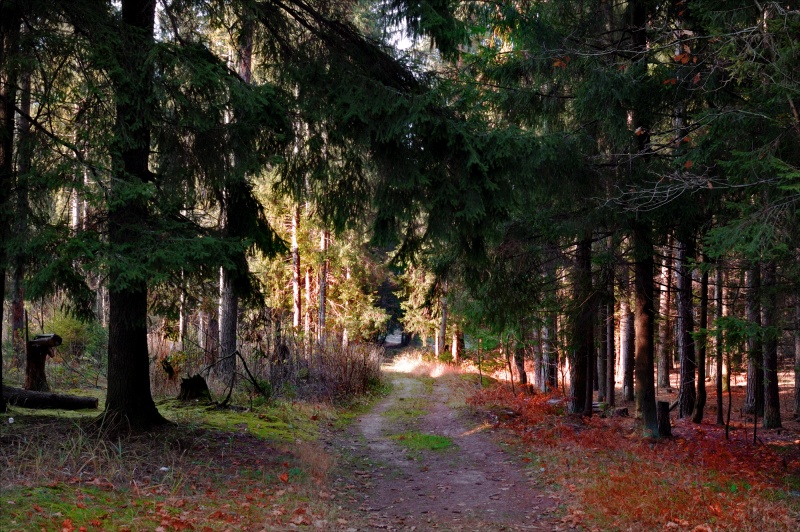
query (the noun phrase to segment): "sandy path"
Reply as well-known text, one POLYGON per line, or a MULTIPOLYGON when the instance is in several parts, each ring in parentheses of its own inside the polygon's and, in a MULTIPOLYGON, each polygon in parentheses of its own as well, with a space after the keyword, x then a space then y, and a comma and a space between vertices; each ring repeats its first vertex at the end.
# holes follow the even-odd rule
POLYGON ((555 508, 555 502, 536 486, 534 472, 522 470, 518 461, 512 459, 491 436, 489 427, 463 405, 463 383, 456 374, 433 379, 395 372, 389 374, 393 382, 393 392, 354 424, 343 445, 355 465, 352 478, 342 479, 351 494, 350 502, 367 516, 369 524, 359 529, 420 530, 553 530, 559 525, 549 515, 555 508), (455 446, 439 451, 409 451, 391 436, 411 431, 450 437, 455 446))

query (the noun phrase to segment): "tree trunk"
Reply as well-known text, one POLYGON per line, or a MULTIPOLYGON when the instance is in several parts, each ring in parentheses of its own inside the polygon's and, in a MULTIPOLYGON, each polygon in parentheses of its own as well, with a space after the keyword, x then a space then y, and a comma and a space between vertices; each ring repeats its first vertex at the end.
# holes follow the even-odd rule
POLYGON ((304 322, 304 333, 307 350, 311 340, 311 328, 312 288, 311 283, 313 270, 311 266, 307 266, 305 273, 305 299, 304 322))
MULTIPOLYGON (((707 332, 708 324, 708 295, 709 273, 707 268, 703 268, 700 290, 700 313, 699 318, 700 340, 697 346, 697 395, 691 420, 695 423, 701 423, 704 415, 704 410, 707 398, 706 387, 705 383, 706 375, 707 332)), ((707 266, 708 259, 704 258, 704 266, 707 266)))
MULTIPOLYGON (((612 302, 608 304, 606 315, 607 315, 606 327, 607 349, 606 401, 611 406, 615 406, 615 374, 616 360, 615 337, 614 303, 612 302)), ((613 297, 613 282, 612 284, 612 299, 613 297)))
POLYGON ((657 401, 657 415, 659 436, 663 438, 667 438, 672 437, 669 410, 669 402, 663 401, 657 401))
POLYGON ((519 381, 520 385, 524 386, 528 384, 527 374, 525 368, 525 346, 523 342, 517 342, 514 354, 514 358, 516 367, 519 375, 519 381))
POLYGON ((776 265, 774 261, 769 261, 764 264, 762 288, 763 292, 762 319, 762 326, 764 330, 764 357, 763 362, 764 384, 764 401, 763 428, 768 429, 782 428, 778 379, 778 342, 780 331, 777 320, 778 310, 778 298, 776 282, 776 265))
MULTIPOLYGON (((14 233, 19 236, 28 235, 28 214, 29 210, 28 181, 31 167, 32 151, 30 128, 31 124, 26 117, 30 115, 31 103, 31 78, 29 70, 25 69, 20 75, 20 108, 21 112, 18 118, 18 136, 16 186, 14 233)), ((26 342, 24 297, 25 257, 21 252, 16 252, 12 258, 13 271, 11 293, 11 313, 12 341, 14 356, 14 365, 20 368, 25 357, 26 347, 26 342)))
POLYGON ((676 263, 678 271, 676 292, 678 301, 678 331, 677 335, 680 365, 679 417, 691 417, 696 400, 696 382, 695 378, 696 368, 695 343, 693 338, 694 326, 692 289, 692 274, 688 263, 694 256, 694 246, 690 240, 678 240, 677 245, 676 263))
POLYGON ((49 392, 33 391, 3 386, 3 396, 7 399, 9 404, 23 408, 40 409, 56 409, 67 410, 96 409, 98 406, 98 399, 93 397, 84 397, 51 393, 49 392))
POLYGON ((545 376, 544 381, 545 391, 558 388, 558 377, 559 357, 556 343, 557 333, 557 321, 555 313, 549 313, 545 320, 545 323, 542 329, 541 336, 542 353, 545 376))
MULTIPOLYGON (((155 0, 123 0, 121 4, 123 46, 117 53, 121 69, 117 82, 115 144, 118 149, 113 166, 119 169, 112 181, 111 194, 119 198, 131 197, 130 188, 151 181, 151 175, 148 168, 151 136, 150 109, 152 94, 152 74, 149 70, 148 57, 153 44, 155 0)), ((108 381, 105 416, 112 426, 120 422, 125 422, 135 429, 144 429, 165 421, 156 408, 151 395, 147 338, 147 287, 145 279, 130 279, 120 261, 113 261, 110 268, 109 303, 110 307, 109 328, 108 381)), ((148 211, 143 199, 133 195, 133 199, 120 199, 110 204, 108 215, 108 238, 112 249, 124 249, 137 246, 138 229, 147 225, 148 211)))
POLYGON ((440 303, 441 311, 439 327, 437 337, 436 348, 435 353, 437 357, 444 353, 446 344, 446 335, 448 315, 448 309, 446 296, 446 292, 444 292, 440 297, 440 303))
POLYGON ((605 402, 606 398, 607 370, 607 315, 606 317, 607 308, 604 303, 600 303, 598 311, 598 322, 597 326, 599 335, 598 344, 596 351, 596 376, 597 402, 605 402))
MULTIPOLYGON (((749 335, 747 342, 747 355, 748 359, 747 370, 747 383, 744 413, 749 414, 763 415, 763 400, 764 394, 763 387, 764 377, 762 364, 763 360, 763 354, 761 342, 759 337, 756 333, 749 335)), ((759 266, 756 261, 745 271, 746 299, 746 318, 752 328, 761 327, 760 296, 760 273, 759 266)))
POLYGON ((716 329, 715 347, 716 367, 715 385, 716 393, 716 406, 717 410, 716 425, 724 425, 723 407, 723 389, 724 385, 723 374, 723 357, 724 353, 723 346, 723 337, 720 322, 723 316, 723 264, 721 260, 717 264, 715 282, 715 317, 717 322, 716 329))
POLYGON ((593 306, 591 256, 591 237, 586 237, 577 243, 574 273, 574 289, 572 319, 572 342, 573 359, 571 363, 571 376, 570 411, 588 416, 592 416, 592 372, 594 344, 593 331, 593 306))
POLYGON ((638 223, 634 230, 633 241, 635 260, 634 288, 636 305, 635 314, 635 389, 636 407, 642 418, 645 436, 660 437, 656 409, 654 371, 654 274, 653 245, 647 228, 638 223))
POLYGON ((624 265, 622 269, 622 275, 620 281, 620 291, 622 295, 620 302, 620 352, 623 380, 622 385, 623 401, 634 401, 634 368, 635 336, 634 315, 630 308, 630 302, 629 298, 630 290, 630 271, 628 266, 624 265))
POLYGON ((46 376, 45 369, 47 356, 51 353, 49 349, 36 346, 28 346, 26 350, 25 380, 24 385, 24 390, 43 392, 49 392, 50 388, 46 376))
POLYGON ((233 354, 237 351, 238 297, 234 288, 234 278, 237 274, 231 270, 224 268, 220 268, 220 279, 219 319, 219 343, 220 347, 219 362, 216 369, 218 374, 228 386, 235 377, 237 365, 237 357, 233 354))
POLYGON ((292 217, 291 247, 292 259, 292 281, 293 303, 293 327, 295 332, 299 332, 302 314, 301 293, 301 269, 300 254, 298 240, 298 234, 300 222, 300 207, 296 204, 292 217))
POLYGON ((796 295, 795 308, 794 350, 794 419, 800 419, 800 296, 796 295))
MULTIPOLYGON (((7 255, 6 242, 11 230, 11 222, 10 193, 13 188, 14 180, 13 163, 15 100, 16 96, 17 74, 13 56, 17 51, 21 20, 21 2, 7 2, 0 5, 0 57, 0 299, 0 325, 3 321, 6 274, 6 259, 7 255)), ((0 387, 0 412, 6 412, 6 401, 0 387)), ((2 381, 2 353, 0 353, 0 384, 2 381)), ((2 341, 2 326, 0 326, 0 344, 2 341)))
POLYGON ((452 335, 451 353, 454 364, 459 364, 460 359, 460 355, 464 348, 464 343, 463 334, 458 327, 454 327, 452 335))
POLYGON ((658 378, 657 387, 665 390, 671 386, 670 379, 670 359, 671 355, 670 344, 670 335, 672 324, 670 313, 672 294, 672 283, 671 266, 672 258, 671 254, 673 237, 671 235, 668 240, 668 244, 665 249, 665 256, 661 271, 661 296, 659 302, 659 312, 660 316, 659 331, 659 338, 657 354, 658 378))
POLYGON ((317 339, 320 344, 325 344, 326 328, 327 281, 329 265, 329 261, 327 257, 329 246, 330 233, 326 230, 322 232, 320 243, 320 251, 323 258, 320 267, 318 297, 319 302, 318 317, 318 328, 317 339))

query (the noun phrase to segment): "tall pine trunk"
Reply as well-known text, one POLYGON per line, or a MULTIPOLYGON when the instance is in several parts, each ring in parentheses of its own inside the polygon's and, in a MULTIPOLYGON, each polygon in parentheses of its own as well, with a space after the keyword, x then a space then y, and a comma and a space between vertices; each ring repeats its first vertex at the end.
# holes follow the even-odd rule
POLYGON ((717 322, 716 327, 715 349, 716 367, 715 385, 716 393, 716 406, 717 410, 716 425, 724 425, 723 408, 723 397, 724 387, 723 370, 724 362, 723 335, 720 323, 723 316, 723 264, 721 260, 717 263, 715 281, 715 317, 717 322))
POLYGON ((573 355, 571 363, 571 391, 569 408, 571 412, 592 416, 592 364, 594 345, 593 331, 594 327, 593 320, 593 305, 591 259, 591 237, 586 237, 577 243, 574 271, 574 288, 572 318, 572 347, 573 355))
POLYGON ((598 322, 597 327, 599 335, 597 348, 596 352, 597 356, 596 365, 597 376, 596 381, 597 393, 597 402, 603 402, 606 400, 607 368, 607 315, 606 316, 607 308, 605 304, 601 302, 598 311, 598 322))
POLYGON ((672 294, 672 276, 671 272, 672 252, 672 236, 670 236, 665 251, 664 260, 661 271, 661 296, 659 302, 659 313, 660 317, 659 330, 659 339, 657 353, 658 380, 657 384, 658 388, 666 389, 670 387, 670 357, 672 356, 670 346, 670 336, 672 325, 670 313, 672 294))
POLYGON ((694 256, 694 248, 691 238, 678 240, 676 257, 677 275, 678 325, 677 339, 680 364, 679 417, 691 417, 696 400, 696 361, 695 344, 693 336, 694 327, 692 283, 692 272, 689 266, 689 262, 694 256))
POLYGON ((620 291, 622 295, 620 302, 620 353, 622 372, 622 392, 624 401, 633 401, 634 397, 635 335, 634 314, 631 310, 629 295, 630 293, 630 270, 627 265, 623 265, 620 281, 620 291))
MULTIPOLYGON (((0 343, 2 340, 3 318, 6 276, 7 238, 10 233, 12 220, 10 202, 10 193, 13 188, 14 177, 13 166, 14 122, 17 76, 13 56, 17 52, 22 13, 22 2, 10 1, 0 4, 0 343)), ((6 401, 2 393, 2 386, 0 386, 0 412, 6 412, 6 401)), ((2 368, 2 353, 0 353, 0 385, 3 379, 2 368)))
POLYGON ((293 328, 297 333, 300 327, 302 314, 301 291, 301 269, 300 254, 298 240, 298 236, 300 221, 300 207, 296 204, 292 216, 291 246, 292 262, 292 281, 293 303, 293 328))
MULTIPOLYGON (((31 107, 31 78, 30 73, 27 69, 20 73, 20 108, 21 112, 18 122, 18 136, 15 209, 14 233, 19 237, 28 234, 29 191, 28 181, 31 168, 32 151, 29 116, 31 107)), ((23 253, 18 251, 12 258, 13 272, 11 290, 11 317, 12 339, 15 367, 21 367, 26 351, 25 308, 25 290, 24 283, 26 258, 23 253)))
POLYGON ((758 262, 753 262, 747 269, 745 273, 746 299, 745 316, 750 325, 752 333, 747 339, 747 385, 744 412, 750 414, 763 415, 763 399, 764 395, 763 386, 763 354, 760 334, 755 333, 755 329, 761 327, 760 297, 760 270, 758 262))
POLYGON ((558 338, 557 329, 557 318, 555 312, 550 312, 545 319, 545 322, 541 332, 541 338, 544 378, 544 391, 548 391, 552 389, 557 389, 558 385, 558 379, 559 359, 556 339, 558 338))
POLYGON ((779 331, 777 319, 778 313, 778 298, 776 282, 776 265, 774 261, 767 261, 764 265, 762 283, 763 298, 762 309, 762 325, 764 332, 763 372, 764 376, 764 403, 763 426, 766 429, 782 428, 778 380, 778 345, 779 331))
MULTIPOLYGON (((606 400, 609 405, 615 406, 615 368, 616 364, 615 333, 614 302, 608 303, 606 315, 607 317, 606 327, 607 349, 606 400)), ((611 296, 613 299, 613 281, 612 284, 611 296)))
MULTIPOLYGON (((708 294, 709 274, 708 269, 704 267, 702 273, 700 289, 700 311, 699 318, 700 340, 697 346, 697 393, 692 418, 693 423, 701 423, 704 415, 704 410, 707 398, 706 387, 705 383, 706 375, 707 330, 708 326, 708 294)), ((707 266, 707 258, 704 258, 704 266, 707 266)))
POLYGON ((322 261, 320 266, 318 292, 318 299, 319 303, 318 314, 318 328, 317 339, 320 344, 324 344, 326 337, 326 316, 327 294, 327 285, 329 262, 327 255, 329 246, 330 233, 326 230, 322 232, 320 243, 320 250, 322 257, 322 261))
POLYGON ((633 244, 635 259, 634 274, 635 310, 635 387, 636 409, 642 418, 645 435, 660 437, 656 410, 654 368, 654 271, 655 265, 653 257, 654 249, 648 229, 640 224, 636 225, 633 236, 633 244))
POLYGON ((794 340, 794 410, 793 414, 795 420, 800 419, 800 295, 796 295, 795 307, 794 340))
MULTIPOLYGON (((122 20, 122 47, 117 53, 120 69, 116 74, 116 112, 114 166, 117 170, 112 185, 111 194, 116 200, 109 203, 108 218, 108 237, 111 248, 123 253, 139 244, 138 232, 146 225, 149 214, 145 200, 131 191, 152 180, 148 167, 151 141, 150 120, 153 94, 152 75, 148 62, 153 43, 155 0, 123 0, 121 4, 122 20)), ((151 395, 147 338, 147 285, 145 279, 127 279, 121 261, 114 261, 110 268, 109 299, 109 341, 107 389, 105 417, 113 425, 123 422, 136 429, 144 429, 165 421, 156 408, 151 395)))

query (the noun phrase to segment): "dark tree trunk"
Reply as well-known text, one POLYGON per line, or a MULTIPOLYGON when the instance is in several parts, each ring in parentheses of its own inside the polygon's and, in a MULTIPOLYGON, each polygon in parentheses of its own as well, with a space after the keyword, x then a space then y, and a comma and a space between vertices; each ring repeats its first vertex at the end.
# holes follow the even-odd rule
POLYGON ((658 429, 660 437, 664 438, 668 438, 672 436, 671 431, 671 427, 669 411, 669 403, 665 401, 657 401, 657 411, 658 429))
POLYGON ((778 340, 780 332, 777 321, 778 309, 778 298, 776 282, 776 265, 774 261, 769 261, 764 264, 762 289, 763 291, 762 324, 764 328, 764 359, 763 363, 764 381, 764 403, 763 428, 767 429, 782 428, 781 420, 778 378, 778 340))
POLYGON ((634 287, 636 304, 635 315, 635 387, 636 407, 642 418, 645 435, 656 437, 660 436, 656 410, 654 368, 654 258, 654 250, 649 230, 638 223, 633 232, 633 244, 635 259, 635 274, 634 287))
POLYGON ((723 265, 721 261, 717 263, 715 283, 715 315, 717 322, 715 344, 716 370, 715 389, 716 387, 716 404, 717 410, 716 423, 719 425, 724 425, 723 406, 723 354, 724 356, 722 331, 719 322, 723 316, 723 265))
POLYGON ((628 266, 624 265, 622 271, 622 275, 620 279, 620 291, 622 295, 620 302, 620 353, 622 373, 622 392, 624 401, 634 401, 635 334, 634 315, 631 311, 630 306, 630 271, 628 266))
MULTIPOLYGON (((13 189, 14 176, 13 165, 14 126, 17 71, 14 65, 13 55, 17 52, 20 30, 22 2, 10 1, 0 3, 0 324, 3 324, 3 316, 5 295, 6 263, 7 252, 6 245, 12 222, 10 202, 10 193, 13 189)), ((0 412, 6 412, 6 401, 0 387, 0 412)), ((0 353, 0 384, 2 381, 2 353, 0 353)), ((2 327, 0 327, 0 343, 2 343, 2 327)))
POLYGON ((670 387, 670 359, 671 355, 670 342, 670 333, 672 329, 672 321, 670 313, 672 294, 672 276, 671 272, 672 252, 672 235, 668 240, 668 244, 665 249, 665 255, 661 275, 661 294, 659 302, 659 312, 660 316, 658 349, 657 350, 658 380, 657 384, 658 388, 666 389, 670 387))
POLYGON ((28 346, 26 353, 25 378, 24 389, 30 391, 49 392, 50 388, 45 374, 46 359, 50 352, 49 348, 43 348, 35 346, 28 346))
POLYGON ((98 406, 98 399, 93 397, 84 397, 51 393, 46 392, 26 390, 3 386, 3 394, 7 399, 9 404, 25 408, 40 409, 58 409, 67 410, 96 409, 98 406))
MULTIPOLYGON (((708 295, 709 273, 707 268, 703 268, 700 290, 700 305, 699 326, 701 333, 699 344, 697 346, 697 395, 691 420, 695 423, 701 423, 704 415, 704 410, 707 398, 706 387, 705 383, 706 375, 707 330, 708 326, 708 295)), ((704 261, 704 266, 707 265, 707 258, 704 261)))
MULTIPOLYGON (((761 341, 759 335, 753 330, 747 341, 747 384, 744 411, 747 414, 763 415, 763 399, 764 395, 763 386, 764 379, 762 361, 763 363, 763 354, 761 341)), ((746 297, 746 307, 745 312, 747 320, 753 329, 761 327, 760 297, 760 272, 758 263, 752 263, 745 273, 746 297)))
MULTIPOLYGON (((130 190, 152 180, 148 167, 151 135, 149 118, 152 94, 151 74, 147 65, 148 56, 153 44, 155 0, 122 0, 122 24, 123 48, 117 52, 121 70, 116 74, 115 87, 117 93, 115 137, 116 150, 114 165, 117 169, 111 193, 121 199, 111 203, 108 214, 108 234, 111 247, 122 253, 129 253, 139 245, 138 232, 147 225, 148 213, 146 203, 130 190)), ((109 305, 110 309, 109 326, 108 382, 105 416, 110 424, 126 423, 136 430, 145 429, 165 421, 156 408, 151 395, 147 338, 147 287, 145 279, 131 279, 119 260, 110 267, 109 305)))
POLYGON ((692 273, 688 263, 694 256, 694 246, 691 240, 678 240, 677 245, 676 263, 678 270, 676 291, 678 302, 678 331, 677 335, 680 365, 679 417, 691 417, 696 400, 696 363, 695 344, 693 336, 694 328, 692 287, 692 273))
POLYGON ((523 342, 518 342, 515 349, 514 356, 515 363, 519 376, 519 383, 523 386, 527 385, 528 381, 527 376, 525 369, 525 346, 523 342))
POLYGON ((574 273, 574 289, 572 317, 572 343, 573 359, 571 363, 571 384, 570 411, 574 413, 582 413, 588 416, 592 415, 592 355, 594 348, 593 327, 591 253, 591 238, 585 238, 577 243, 574 273))
POLYGON ((544 381, 546 391, 558 388, 558 380, 559 358, 556 342, 557 334, 557 321, 555 313, 549 313, 545 321, 545 325, 542 329, 541 336, 545 376, 544 381))

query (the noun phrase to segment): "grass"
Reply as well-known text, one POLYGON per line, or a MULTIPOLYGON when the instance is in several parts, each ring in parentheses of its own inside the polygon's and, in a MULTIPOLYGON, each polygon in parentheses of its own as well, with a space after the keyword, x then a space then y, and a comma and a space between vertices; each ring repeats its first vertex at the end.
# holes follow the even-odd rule
POLYGON ((0 531, 40 530, 151 530, 161 527, 168 530, 195 530, 248 529, 256 522, 267 530, 284 530, 292 526, 311 526, 321 529, 339 528, 352 517, 341 509, 336 491, 326 489, 328 473, 335 467, 335 459, 318 440, 322 432, 349 423, 379 395, 368 398, 353 402, 351 411, 322 404, 278 403, 244 412, 223 410, 173 401, 159 401, 159 410, 175 424, 148 433, 111 439, 98 435, 92 423, 98 412, 76 413, 70 418, 60 417, 61 411, 47 412, 13 408, 9 416, 15 418, 14 424, 6 423, 0 436, 0 468, 3 472, 0 488, 0 531))
POLYGON ((449 449, 455 446, 454 442, 450 438, 443 436, 412 431, 398 434, 391 437, 404 447, 414 451, 422 451, 426 450, 435 451, 449 449))

